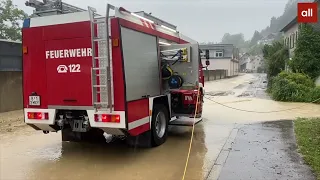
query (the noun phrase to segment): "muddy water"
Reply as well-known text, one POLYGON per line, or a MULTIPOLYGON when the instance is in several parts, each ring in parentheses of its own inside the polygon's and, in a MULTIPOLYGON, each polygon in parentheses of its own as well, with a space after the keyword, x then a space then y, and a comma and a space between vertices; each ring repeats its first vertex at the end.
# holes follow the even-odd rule
MULTIPOLYGON (((0 134, 0 180, 29 180, 55 179, 59 180, 70 179, 78 180, 87 179, 135 179, 139 180, 146 179, 176 180, 182 177, 190 140, 191 128, 183 127, 171 127, 169 137, 166 143, 157 148, 147 149, 142 149, 128 148, 123 142, 116 142, 109 144, 100 145, 69 143, 61 143, 61 133, 52 133, 45 135, 27 128, 4 134, 0 134)), ((246 75, 232 79, 207 84, 206 88, 210 90, 225 91, 235 92, 222 96, 206 96, 224 105, 240 109, 254 111, 275 111, 293 109, 289 111, 285 111, 269 113, 250 113, 236 110, 222 106, 206 99, 204 107, 203 122, 196 126, 186 179, 203 179, 210 171, 219 153, 235 124, 242 124, 284 119, 293 119, 297 117, 307 117, 320 116, 320 105, 297 103, 281 103, 266 99, 240 97, 236 97, 240 94, 247 91, 250 86, 250 81, 255 78, 253 75, 246 75), (217 88, 218 85, 223 85, 221 89, 217 88)))
POLYGON ((272 101, 265 92, 267 85, 267 79, 266 74, 246 74, 229 80, 217 82, 216 85, 213 83, 210 87, 206 87, 206 92, 205 107, 207 110, 204 114, 205 117, 210 117, 215 119, 219 122, 226 123, 249 123, 263 121, 272 121, 284 119, 294 119, 298 117, 320 117, 320 104, 296 103, 280 102, 272 101), (216 93, 220 85, 222 85, 217 96, 216 93), (224 94, 221 92, 227 92, 224 94))
POLYGON ((244 123, 251 123, 263 121, 271 121, 285 119, 295 119, 298 117, 320 117, 320 105, 315 104, 299 103, 293 103, 277 102, 270 100, 261 99, 253 98, 245 98, 223 97, 206 97, 210 98, 205 100, 206 105, 210 110, 204 112, 204 117, 210 117, 214 119, 218 122, 225 123, 235 123, 239 124, 244 123), (246 111, 256 111, 254 112, 244 112, 246 111), (208 100, 210 99, 215 102, 208 100), (234 108, 239 110, 232 109, 234 108), (221 104, 217 104, 217 102, 221 104), (226 106, 222 106, 222 104, 226 106))
MULTIPOLYGON (((69 143, 61 143, 59 133, 46 135, 39 133, 11 139, 8 137, 3 137, 1 144, 1 179, 29 179, 33 180, 42 179, 135 179, 180 179, 183 173, 187 152, 190 134, 190 128, 174 128, 170 134, 170 138, 164 145, 157 148, 149 149, 140 149, 128 148, 123 142, 115 142, 110 144, 100 145, 69 143)), ((203 175, 203 161, 206 151, 204 140, 203 125, 196 127, 193 147, 196 147, 192 150, 186 179, 202 179, 203 175)))

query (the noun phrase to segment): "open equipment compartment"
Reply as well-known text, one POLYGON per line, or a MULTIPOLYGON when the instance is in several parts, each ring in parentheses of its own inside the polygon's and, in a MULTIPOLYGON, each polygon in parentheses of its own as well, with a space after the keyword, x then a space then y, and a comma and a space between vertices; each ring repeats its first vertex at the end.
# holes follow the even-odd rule
MULTIPOLYGON (((175 44, 173 45, 168 45, 160 46, 160 53, 162 72, 162 92, 170 93, 171 97, 171 103, 172 111, 171 113, 172 117, 176 116, 181 117, 179 116, 193 117, 195 112, 196 105, 197 103, 198 88, 200 84, 199 81, 200 73, 199 75, 200 62, 198 61, 199 57, 199 44, 175 44)), ((201 116, 202 108, 199 102, 198 112, 197 110, 197 116, 201 116)), ((198 102, 203 100, 199 98, 198 102)))

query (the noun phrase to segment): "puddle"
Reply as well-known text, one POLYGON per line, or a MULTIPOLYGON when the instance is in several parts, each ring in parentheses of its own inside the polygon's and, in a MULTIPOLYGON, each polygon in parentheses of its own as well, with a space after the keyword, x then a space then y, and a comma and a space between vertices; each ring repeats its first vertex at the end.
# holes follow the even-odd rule
POLYGON ((210 92, 205 93, 205 95, 210 96, 226 96, 233 95, 236 93, 232 91, 214 91, 216 92, 212 91, 210 92))

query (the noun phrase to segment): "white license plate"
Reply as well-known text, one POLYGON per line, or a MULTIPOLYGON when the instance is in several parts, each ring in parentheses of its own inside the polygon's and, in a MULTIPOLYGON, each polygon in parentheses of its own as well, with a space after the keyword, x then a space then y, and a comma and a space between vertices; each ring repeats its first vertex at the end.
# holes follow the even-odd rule
POLYGON ((29 96, 29 105, 36 106, 40 106, 40 96, 29 96))

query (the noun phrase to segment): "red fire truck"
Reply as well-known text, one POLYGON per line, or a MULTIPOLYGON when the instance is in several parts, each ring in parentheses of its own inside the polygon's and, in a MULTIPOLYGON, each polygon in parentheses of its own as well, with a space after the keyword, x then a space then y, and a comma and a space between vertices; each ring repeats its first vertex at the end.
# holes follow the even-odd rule
POLYGON ((166 141, 169 125, 192 125, 201 121, 204 89, 204 80, 198 43, 178 32, 175 26, 144 12, 130 12, 122 7, 118 8, 108 4, 106 16, 103 17, 96 13, 95 9, 90 7, 86 10, 55 0, 48 0, 41 2, 34 0, 29 0, 26 5, 35 8, 33 15, 23 23, 23 87, 25 123, 37 130, 41 130, 45 133, 62 131, 62 141, 90 141, 103 140, 106 133, 116 136, 125 136, 128 144, 151 147, 160 145, 166 141))

